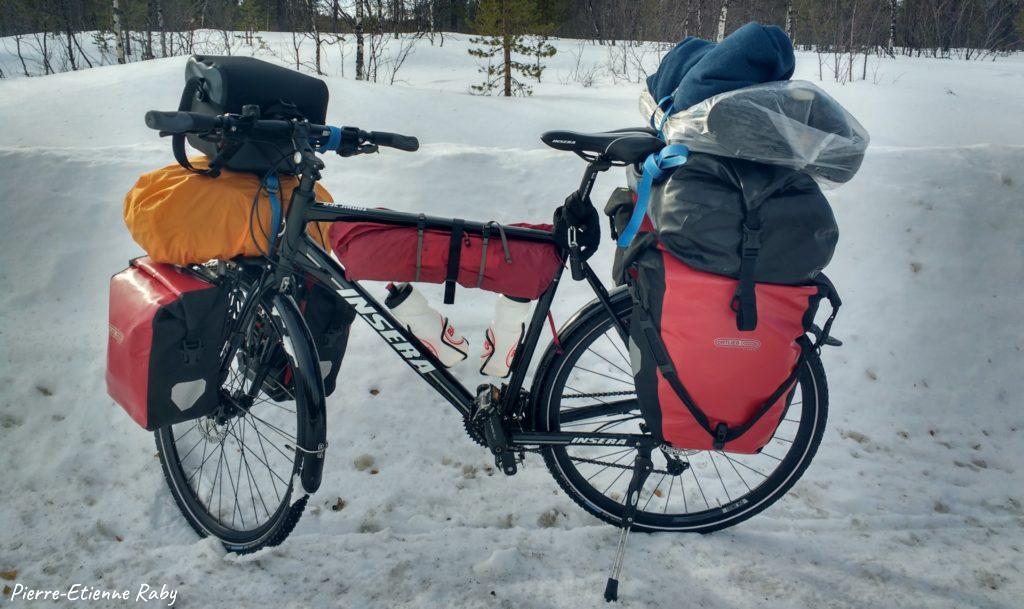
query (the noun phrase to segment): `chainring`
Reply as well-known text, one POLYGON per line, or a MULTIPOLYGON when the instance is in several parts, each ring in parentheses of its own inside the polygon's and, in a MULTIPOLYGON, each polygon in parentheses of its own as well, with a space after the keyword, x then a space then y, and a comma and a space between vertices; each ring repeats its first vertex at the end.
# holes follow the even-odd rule
POLYGON ((468 436, 476 443, 481 446, 485 447, 487 446, 486 441, 481 430, 472 422, 470 417, 463 416, 463 426, 468 436))

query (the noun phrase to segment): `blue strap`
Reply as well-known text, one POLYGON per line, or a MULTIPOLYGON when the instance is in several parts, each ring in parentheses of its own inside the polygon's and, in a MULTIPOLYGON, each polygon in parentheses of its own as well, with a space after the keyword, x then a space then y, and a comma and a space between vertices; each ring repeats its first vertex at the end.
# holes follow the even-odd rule
POLYGON ((279 196, 280 186, 278 178, 276 174, 271 174, 264 179, 264 186, 267 190, 271 208, 271 229, 269 237, 269 247, 268 254, 273 252, 277 236, 280 230, 280 226, 282 218, 282 208, 279 196))
POLYGON ((638 198, 632 214, 626 228, 621 232, 617 242, 618 246, 624 248, 631 244, 639 230, 649 204, 650 194, 653 184, 662 182, 676 168, 686 163, 688 155, 688 150, 686 146, 681 144, 671 144, 655 153, 650 154, 644 162, 642 179, 638 187, 638 198))
POLYGON ((657 128, 658 132, 658 136, 665 141, 664 126, 667 121, 671 116, 673 111, 674 105, 670 103, 664 110, 662 119, 657 128))
MULTIPOLYGON (((665 102, 672 100, 673 95, 669 95, 660 99, 657 103, 657 108, 664 110, 666 116, 670 113, 668 109, 664 107, 665 102)), ((656 111, 652 113, 652 114, 649 120, 650 125, 652 128, 659 129, 655 124, 656 111)), ((671 107, 671 104, 668 105, 671 107)))
POLYGON ((330 134, 326 143, 317 147, 317 152, 324 152, 337 151, 341 141, 342 132, 340 128, 332 126, 327 126, 330 134))

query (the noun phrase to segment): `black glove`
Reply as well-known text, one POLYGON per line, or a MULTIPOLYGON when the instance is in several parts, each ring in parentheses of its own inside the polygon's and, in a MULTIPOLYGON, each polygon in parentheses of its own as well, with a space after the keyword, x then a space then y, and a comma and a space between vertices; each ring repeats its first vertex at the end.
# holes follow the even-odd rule
POLYGON ((581 200, 578 193, 574 193, 566 199, 565 204, 555 210, 553 220, 553 233, 556 243, 563 249, 570 250, 569 235, 569 227, 576 227, 576 240, 581 260, 588 260, 597 250, 600 242, 602 229, 600 218, 589 197, 581 200))

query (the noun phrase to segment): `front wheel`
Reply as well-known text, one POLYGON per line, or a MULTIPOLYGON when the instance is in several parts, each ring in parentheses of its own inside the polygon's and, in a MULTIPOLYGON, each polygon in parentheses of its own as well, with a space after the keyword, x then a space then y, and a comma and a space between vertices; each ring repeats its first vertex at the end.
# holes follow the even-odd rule
MULTIPOLYGON (((775 435, 760 453, 750 455, 700 450, 681 450, 662 446, 653 452, 654 469, 641 493, 633 529, 647 532, 682 531, 705 533, 732 526, 762 511, 783 496, 798 480, 814 456, 826 427, 828 394, 824 370, 816 353, 804 360, 790 405, 775 435)), ((542 365, 545 372, 535 385, 532 419, 537 431, 598 432, 648 434, 636 401, 636 393, 627 348, 609 315, 598 305, 591 305, 561 337, 561 353, 552 352, 542 365)), ((568 445, 542 447, 546 465, 559 485, 576 503, 595 516, 614 525, 619 525, 636 454, 636 448, 568 445)), ((631 300, 621 292, 613 295, 613 310, 627 325, 632 311, 631 300)))
MULTIPOLYGON (((275 383, 268 370, 285 355, 294 366, 295 347, 277 305, 258 304, 252 313, 235 322, 240 326, 241 342, 223 372, 220 408, 210 416, 162 428, 155 432, 156 445, 168 486, 184 517, 199 535, 216 537, 230 552, 244 553, 279 544, 291 532, 303 512, 307 497, 298 481, 303 455, 295 448, 309 445, 309 393, 302 385, 302 375, 297 374, 287 387, 275 383)), ((230 314, 241 318, 245 292, 239 289, 234 295, 230 314)))

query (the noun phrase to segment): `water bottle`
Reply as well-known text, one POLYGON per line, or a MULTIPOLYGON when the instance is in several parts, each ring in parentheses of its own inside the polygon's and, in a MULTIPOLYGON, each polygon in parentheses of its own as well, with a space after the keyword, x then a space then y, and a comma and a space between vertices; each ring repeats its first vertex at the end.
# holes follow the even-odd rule
POLYGON ((513 359, 517 349, 523 338, 532 303, 527 299, 520 299, 500 295, 496 302, 493 320, 486 332, 480 368, 481 374, 502 378, 508 377, 513 359))
POLYGON ((409 283, 388 285, 389 294, 385 301, 392 314, 446 367, 451 367, 468 357, 468 341, 457 331, 448 318, 442 315, 428 304, 424 296, 409 283))

